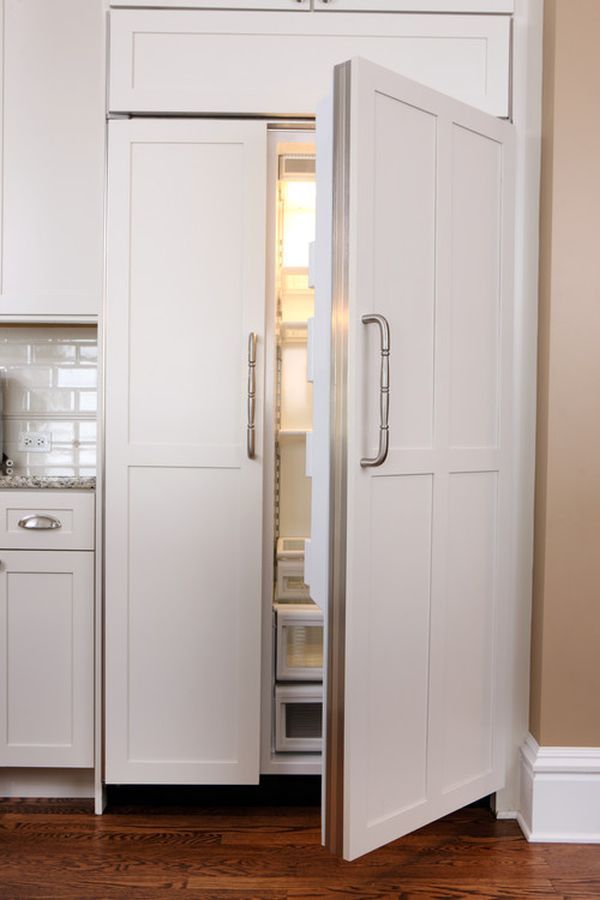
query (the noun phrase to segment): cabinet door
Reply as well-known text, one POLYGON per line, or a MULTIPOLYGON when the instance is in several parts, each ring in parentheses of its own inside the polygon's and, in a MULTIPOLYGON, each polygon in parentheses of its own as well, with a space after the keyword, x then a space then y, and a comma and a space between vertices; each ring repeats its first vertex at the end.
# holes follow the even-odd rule
POLYGON ((514 142, 513 126, 360 59, 336 69, 333 122, 333 359, 331 557, 327 741, 327 835, 329 844, 351 859, 501 788, 504 781, 506 651, 503 618, 510 588, 510 547, 514 142))
POLYGON ((167 783, 250 783, 258 781, 260 694, 263 355, 265 285, 266 129, 264 123, 187 120, 111 121, 109 129, 108 273, 106 323, 106 773, 108 782, 167 783), (255 420, 256 449, 253 459, 248 452, 248 416, 255 420), (249 365, 249 334, 257 334, 256 365, 249 365))
POLYGON ((15 767, 93 767, 93 680, 94 652, 93 632, 94 580, 93 553, 64 551, 0 551, 0 662, 5 678, 0 696, 0 765, 15 767))
POLYGON ((0 146, 1 165, 0 320, 74 318, 96 316, 100 306, 103 281, 103 222, 105 102, 104 0, 3 0, 0 4, 2 39, 0 146))

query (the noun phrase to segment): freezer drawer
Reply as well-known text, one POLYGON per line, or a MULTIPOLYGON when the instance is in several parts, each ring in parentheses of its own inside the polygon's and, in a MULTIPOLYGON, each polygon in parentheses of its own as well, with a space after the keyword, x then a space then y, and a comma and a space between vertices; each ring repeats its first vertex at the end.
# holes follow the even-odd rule
POLYGON ((322 748, 323 686, 316 684, 304 685, 277 685, 275 693, 275 749, 279 752, 320 752, 322 748))
POLYGON ((321 610, 314 606, 302 605, 285 605, 277 604, 276 609, 277 631, 276 664, 276 678, 281 681, 322 681, 323 673, 323 618, 321 610))

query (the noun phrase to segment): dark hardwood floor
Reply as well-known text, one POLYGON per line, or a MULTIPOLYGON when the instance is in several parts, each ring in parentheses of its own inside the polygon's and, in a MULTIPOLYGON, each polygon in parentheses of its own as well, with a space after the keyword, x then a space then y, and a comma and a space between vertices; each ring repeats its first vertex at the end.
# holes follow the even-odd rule
POLYGON ((0 898, 12 898, 160 898, 184 896, 207 899, 216 898, 403 898, 583 898, 600 897, 600 845, 528 845, 515 822, 496 821, 487 808, 467 808, 365 857, 351 864, 338 861, 321 848, 318 806, 283 805, 199 806, 137 805, 134 795, 113 803, 105 816, 95 817, 86 801, 0 801, 0 898))

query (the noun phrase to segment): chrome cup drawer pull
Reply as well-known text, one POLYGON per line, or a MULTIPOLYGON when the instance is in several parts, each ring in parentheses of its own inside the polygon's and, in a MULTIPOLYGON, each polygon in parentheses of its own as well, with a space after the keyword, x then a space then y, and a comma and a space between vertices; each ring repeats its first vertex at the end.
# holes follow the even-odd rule
POLYGON ((53 516, 47 515, 34 514, 26 516, 18 521, 18 527, 28 530, 51 530, 60 529, 62 526, 62 522, 53 516))

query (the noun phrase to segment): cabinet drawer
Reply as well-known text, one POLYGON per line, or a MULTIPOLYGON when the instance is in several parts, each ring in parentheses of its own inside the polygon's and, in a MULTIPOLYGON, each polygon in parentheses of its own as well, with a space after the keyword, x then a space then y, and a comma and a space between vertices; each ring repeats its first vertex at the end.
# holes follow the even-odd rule
POLYGON ((16 551, 0 551, 0 669, 3 674, 0 696, 0 765, 22 767, 89 767, 93 766, 94 572, 94 553, 16 551))
POLYGON ((510 15, 418 15, 376 12, 296 15, 293 11, 246 13, 205 10, 112 9, 110 16, 110 42, 109 111, 116 113, 215 113, 277 115, 314 115, 321 99, 331 90, 334 66, 358 55, 497 116, 508 116, 510 73, 510 15))
POLYGON ((320 752, 322 748, 323 691, 321 685, 290 685, 276 687, 275 702, 276 706, 275 749, 279 752, 320 752))
POLYGON ((277 621, 277 655, 276 676, 279 681, 321 681, 323 676, 323 614, 316 606, 298 605, 278 605, 276 609, 277 621))
POLYGON ((0 492, 0 549, 29 550, 92 550, 94 546, 94 523, 95 495, 91 492, 45 490, 41 491, 5 490, 0 492))

